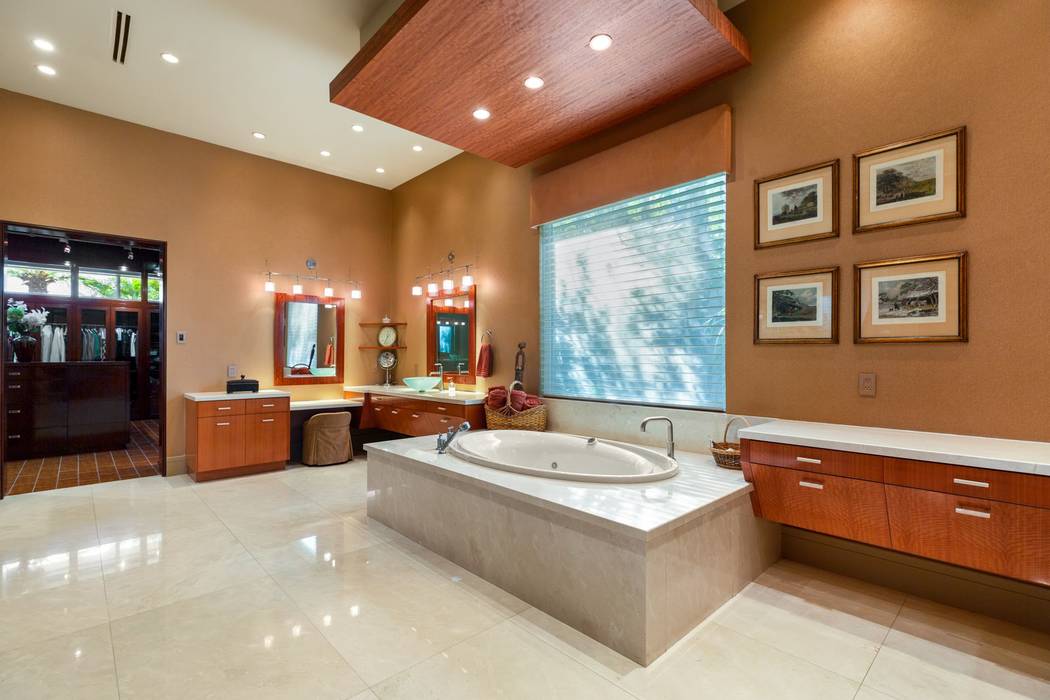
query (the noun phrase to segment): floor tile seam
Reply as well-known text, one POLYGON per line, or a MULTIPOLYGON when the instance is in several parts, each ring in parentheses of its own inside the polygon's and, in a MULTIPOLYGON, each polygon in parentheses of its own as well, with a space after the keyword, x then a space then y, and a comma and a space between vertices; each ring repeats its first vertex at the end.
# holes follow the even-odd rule
MULTIPOLYGON (((120 683, 120 676, 118 670, 115 649, 113 630, 113 619, 110 609, 109 594, 105 571, 100 557, 98 564, 101 577, 106 612, 109 647, 111 654, 111 660, 118 700, 121 696, 120 683)), ((101 534, 98 519, 94 494, 94 487, 89 493, 91 500, 93 519, 95 524, 96 538, 101 548, 101 534)))

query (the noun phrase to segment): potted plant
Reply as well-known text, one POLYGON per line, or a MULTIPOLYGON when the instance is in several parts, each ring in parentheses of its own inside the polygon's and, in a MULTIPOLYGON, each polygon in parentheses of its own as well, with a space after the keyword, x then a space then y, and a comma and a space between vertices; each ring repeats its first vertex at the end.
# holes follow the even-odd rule
POLYGON ((7 310, 7 320, 8 332, 18 362, 31 362, 35 355, 37 340, 32 334, 38 331, 47 322, 48 312, 43 309, 29 310, 24 301, 9 300, 7 310))

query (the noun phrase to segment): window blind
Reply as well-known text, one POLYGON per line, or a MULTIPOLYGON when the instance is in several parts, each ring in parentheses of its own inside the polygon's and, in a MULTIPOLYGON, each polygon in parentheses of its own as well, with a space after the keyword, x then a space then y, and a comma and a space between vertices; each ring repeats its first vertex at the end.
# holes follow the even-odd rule
POLYGON ((725 173, 718 174, 560 219, 540 226, 541 348, 541 391, 545 396, 717 410, 725 409, 725 173))

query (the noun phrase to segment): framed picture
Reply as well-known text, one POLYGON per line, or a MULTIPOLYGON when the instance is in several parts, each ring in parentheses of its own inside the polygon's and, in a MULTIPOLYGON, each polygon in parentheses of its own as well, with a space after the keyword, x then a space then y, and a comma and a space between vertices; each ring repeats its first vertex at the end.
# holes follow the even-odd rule
POLYGON ((967 329, 966 252, 858 263, 854 267, 854 342, 859 343, 912 342, 964 342, 968 340, 967 329))
POLYGON ((838 200, 839 160, 837 159, 764 178, 755 181, 754 201, 755 231, 754 247, 757 249, 839 236, 838 221, 839 217, 838 200))
POLYGON ((954 129, 870 150, 853 156, 853 233, 860 233, 965 216, 965 126, 954 129))
POLYGON ((755 275, 755 311, 754 344, 796 343, 838 343, 838 289, 839 267, 828 267, 816 269, 755 275))

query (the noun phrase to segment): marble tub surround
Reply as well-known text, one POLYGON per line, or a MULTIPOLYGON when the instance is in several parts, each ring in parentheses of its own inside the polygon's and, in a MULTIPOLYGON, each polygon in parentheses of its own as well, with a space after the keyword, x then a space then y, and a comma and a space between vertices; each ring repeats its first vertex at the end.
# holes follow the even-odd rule
POLYGON ((291 394, 289 392, 275 389, 261 389, 257 392, 188 392, 184 393, 184 398, 198 402, 221 401, 226 401, 243 399, 290 398, 291 394))
POLYGON ((852 452, 965 466, 1050 476, 1050 443, 985 437, 799 421, 776 420, 740 430, 740 438, 852 452))
POLYGON ((369 445, 368 515, 376 520, 635 661, 647 665, 779 557, 779 527, 753 517, 747 494, 751 491, 739 474, 719 470, 707 456, 679 454, 680 474, 666 481, 648 484, 598 484, 558 481, 494 470, 470 464, 449 455, 437 455, 428 437, 369 445))
POLYGON ((447 389, 420 392, 403 385, 394 384, 390 386, 376 385, 343 386, 344 393, 355 394, 376 394, 380 395, 466 405, 479 405, 485 403, 486 392, 465 391, 457 389, 455 396, 450 396, 447 389))

